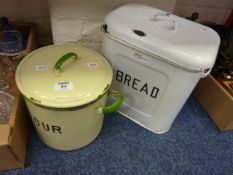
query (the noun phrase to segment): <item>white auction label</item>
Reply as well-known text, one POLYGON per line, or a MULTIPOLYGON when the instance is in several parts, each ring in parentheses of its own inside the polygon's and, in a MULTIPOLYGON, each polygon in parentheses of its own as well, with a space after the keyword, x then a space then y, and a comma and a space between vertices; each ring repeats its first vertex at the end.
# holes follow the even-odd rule
POLYGON ((36 71, 46 71, 48 69, 48 65, 37 65, 36 67, 36 71))
POLYGON ((91 62, 93 63, 88 63, 88 67, 91 68, 97 68, 98 66, 99 65, 95 62, 91 62))
POLYGON ((67 90, 73 90, 73 83, 71 82, 55 82, 55 89, 56 91, 67 90))

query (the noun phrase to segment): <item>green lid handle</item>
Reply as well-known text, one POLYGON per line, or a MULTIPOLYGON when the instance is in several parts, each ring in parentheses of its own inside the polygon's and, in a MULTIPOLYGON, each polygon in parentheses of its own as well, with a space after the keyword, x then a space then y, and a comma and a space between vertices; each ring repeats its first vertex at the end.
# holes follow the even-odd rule
POLYGON ((68 53, 67 53, 64 55, 59 59, 58 60, 55 65, 55 69, 58 70, 60 70, 62 65, 66 62, 64 61, 67 61, 69 59, 74 58, 75 62, 77 60, 78 56, 76 53, 70 52, 68 53))
POLYGON ((106 114, 112 113, 118 110, 122 104, 123 102, 124 97, 121 91, 115 90, 109 90, 109 96, 115 96, 116 98, 115 102, 112 104, 108 106, 103 107, 102 110, 103 113, 106 114))

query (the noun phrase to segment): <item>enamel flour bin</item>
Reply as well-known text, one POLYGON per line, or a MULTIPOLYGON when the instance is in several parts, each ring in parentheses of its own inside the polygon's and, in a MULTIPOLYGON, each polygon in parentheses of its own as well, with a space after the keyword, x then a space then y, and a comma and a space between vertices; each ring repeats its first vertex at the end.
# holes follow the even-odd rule
POLYGON ((104 32, 102 50, 103 54, 109 61, 112 65, 114 73, 112 87, 122 89, 125 97, 123 105, 119 110, 125 116, 146 128, 157 133, 162 133, 168 131, 177 115, 191 93, 200 78, 207 76, 214 65, 220 42, 219 36, 212 29, 197 23, 192 22, 174 15, 152 7, 139 4, 128 4, 116 9, 106 16, 102 29, 104 32))
POLYGON ((54 149, 63 150, 71 150, 80 148, 87 145, 95 139, 99 133, 102 127, 104 114, 113 112, 118 109, 122 102, 123 97, 119 91, 110 90, 109 88, 112 81, 112 69, 110 65, 103 56, 92 50, 76 44, 65 44, 61 45, 53 45, 44 47, 34 51, 25 57, 18 66, 16 72, 16 83, 20 91, 24 97, 37 133, 43 142, 54 149), (106 100, 109 95, 116 96, 116 101, 112 104, 106 107, 106 100))

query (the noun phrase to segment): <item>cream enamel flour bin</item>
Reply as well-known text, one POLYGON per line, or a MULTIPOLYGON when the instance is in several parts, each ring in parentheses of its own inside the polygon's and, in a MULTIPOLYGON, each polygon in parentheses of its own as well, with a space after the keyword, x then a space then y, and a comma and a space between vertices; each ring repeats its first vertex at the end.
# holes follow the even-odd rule
POLYGON ((17 67, 16 74, 16 82, 19 89, 23 95, 32 118, 33 123, 40 138, 49 146, 55 149, 62 150, 71 150, 80 148, 88 144, 96 138, 102 127, 104 114, 116 111, 122 103, 123 97, 119 91, 109 90, 110 85, 112 81, 112 70, 108 62, 101 55, 94 51, 80 46, 76 44, 65 44, 63 45, 56 45, 44 47, 33 52, 24 58, 17 67), (116 96, 115 102, 109 106, 105 106, 107 95, 116 96))
POLYGON ((107 15, 102 28, 104 33, 103 39, 102 52, 112 65, 114 73, 112 87, 121 89, 125 96, 123 105, 118 111, 130 119, 150 130, 156 133, 163 133, 169 130, 174 120, 200 78, 207 76, 214 65, 220 41, 219 37, 215 31, 208 27, 198 24, 153 7, 140 4, 127 4, 116 9, 107 15))

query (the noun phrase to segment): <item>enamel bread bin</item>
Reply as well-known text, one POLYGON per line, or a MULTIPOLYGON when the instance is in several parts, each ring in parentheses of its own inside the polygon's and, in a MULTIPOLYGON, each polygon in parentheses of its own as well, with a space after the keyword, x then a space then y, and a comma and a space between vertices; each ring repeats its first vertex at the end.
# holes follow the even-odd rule
POLYGON ((220 42, 219 36, 210 28, 197 23, 192 22, 161 10, 152 7, 139 4, 128 4, 116 9, 106 16, 102 29, 104 33, 102 48, 102 52, 112 65, 113 69, 113 81, 112 86, 123 91, 125 97, 124 102, 119 112, 135 122, 156 133, 163 133, 169 130, 174 120, 199 80, 199 79, 208 75, 214 65, 220 42))

